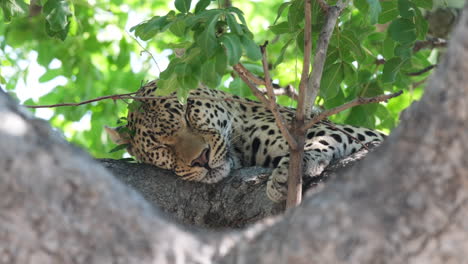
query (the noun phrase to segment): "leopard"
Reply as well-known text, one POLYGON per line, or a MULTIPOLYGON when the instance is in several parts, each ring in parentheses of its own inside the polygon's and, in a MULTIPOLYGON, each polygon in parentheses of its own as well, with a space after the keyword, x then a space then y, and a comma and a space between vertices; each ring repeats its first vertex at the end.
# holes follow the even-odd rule
MULTIPOLYGON (((287 193, 288 168, 290 159, 288 143, 275 122, 275 118, 271 110, 262 103, 201 85, 196 89, 190 91, 184 104, 173 94, 166 96, 155 96, 155 92, 158 87, 156 80, 143 85, 135 95, 140 98, 138 106, 128 112, 126 126, 106 129, 112 140, 118 144, 126 144, 128 153, 134 156, 140 162, 147 163, 173 172, 182 179, 210 184, 216 183, 229 176, 231 171, 242 167, 255 166, 273 168, 266 185, 266 194, 271 201, 280 202, 286 199, 287 193)), ((348 156, 362 149, 367 144, 379 144, 386 138, 383 133, 367 128, 333 123, 328 120, 322 120, 306 131, 305 138, 303 162, 303 179, 312 179, 319 176, 331 162, 348 156)), ((295 114, 292 108, 278 106, 278 111, 286 122, 290 122, 295 114)))

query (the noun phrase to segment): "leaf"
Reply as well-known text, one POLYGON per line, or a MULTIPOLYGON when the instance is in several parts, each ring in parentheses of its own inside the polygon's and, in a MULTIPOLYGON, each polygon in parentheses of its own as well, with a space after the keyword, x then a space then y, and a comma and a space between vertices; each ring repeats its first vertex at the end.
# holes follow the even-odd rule
POLYGON ((29 13, 29 9, 28 4, 27 4, 22 0, 0 0, 0 5, 3 11, 4 17, 5 22, 10 22, 12 18, 25 16, 29 13))
POLYGON ((395 48, 395 56, 397 56, 403 59, 406 59, 411 57, 412 53, 412 45, 397 45, 395 48))
POLYGON ((50 27, 48 28, 52 31, 58 32, 62 31, 66 28, 69 23, 68 17, 72 15, 68 1, 64 0, 48 0, 45 4, 43 8, 43 12, 45 16, 47 22, 50 27))
POLYGON ((62 68, 57 68, 59 69, 50 69, 45 72, 39 79, 39 82, 42 83, 49 81, 63 74, 63 72, 62 68))
POLYGON ((215 68, 216 72, 220 75, 224 75, 227 67, 227 57, 224 50, 220 48, 215 54, 214 56, 215 60, 215 68))
POLYGON ((394 56, 394 52, 395 42, 391 37, 388 37, 383 41, 382 54, 386 60, 387 59, 391 58, 394 56))
POLYGON ((243 31, 241 27, 237 22, 234 16, 234 15, 227 13, 229 14, 226 14, 227 23, 232 32, 238 35, 242 35, 243 33, 243 31))
POLYGON ((196 14, 200 12, 205 10, 206 8, 207 7, 208 7, 211 2, 211 0, 201 0, 196 4, 194 13, 196 14))
POLYGON ((378 20, 380 12, 382 11, 382 8, 380 4, 379 0, 367 0, 368 6, 369 4, 370 22, 372 24, 376 24, 378 20))
POLYGON ((109 153, 111 153, 119 151, 127 148, 130 147, 130 144, 122 144, 120 145, 119 145, 109 151, 109 153))
POLYGON ((175 35, 179 37, 183 37, 185 34, 186 25, 184 19, 178 18, 176 20, 172 22, 169 28, 170 31, 175 35))
POLYGON ((382 7, 382 11, 380 14, 378 22, 380 24, 384 24, 389 22, 393 20, 398 17, 399 13, 398 6, 396 1, 384 1, 386 2, 381 2, 382 7))
POLYGON ((201 70, 201 82, 211 88, 216 88, 219 84, 221 79, 216 70, 216 64, 215 59, 211 59, 202 65, 201 70))
POLYGON ((260 47, 251 39, 245 36, 241 36, 241 42, 243 47, 246 52, 247 57, 254 61, 260 60, 262 57, 261 50, 260 52, 260 47))
POLYGON ((293 43, 294 37, 291 37, 285 44, 281 49, 280 53, 275 62, 273 66, 273 68, 275 68, 284 60, 284 56, 287 49, 290 44, 293 43))
POLYGON ((433 0, 412 0, 413 3, 418 7, 430 10, 433 8, 433 0))
POLYGON ((146 41, 153 37, 157 34, 165 30, 166 28, 170 23, 167 18, 167 14, 166 16, 155 16, 153 17, 149 20, 141 23, 131 28, 130 31, 135 31, 135 35, 141 39, 146 41))
POLYGON ((285 9, 291 5, 291 2, 286 2, 282 3, 279 7, 277 12, 277 16, 274 21, 273 24, 277 24, 276 23, 281 16, 281 15, 284 10, 285 9))
POLYGON ((241 22, 241 23, 247 27, 247 23, 244 17, 244 13, 239 9, 235 7, 230 7, 226 9, 230 12, 231 12, 235 13, 241 22))
POLYGON ((220 39, 224 46, 226 51, 228 63, 229 65, 233 65, 237 63, 239 60, 242 54, 241 44, 238 36, 234 34, 230 33, 226 34, 224 34, 220 39))
POLYGON ((400 18, 395 20, 389 25, 388 31, 392 39, 401 43, 410 43, 416 40, 416 36, 417 37, 415 24, 410 20, 402 18, 400 18))
POLYGON ((422 40, 426 39, 426 37, 428 30, 429 26, 428 22, 424 17, 419 9, 416 9, 416 19, 415 17, 416 28, 418 39, 422 40))
POLYGON ((294 0, 291 5, 289 9, 288 16, 288 24, 291 32, 293 32, 301 28, 300 26, 299 28, 299 23, 303 21, 304 17, 304 0, 294 0))
POLYGON ((182 13, 187 13, 190 9, 191 4, 191 0, 175 0, 175 5, 176 9, 182 13))
POLYGON ((400 71, 401 66, 402 66, 405 61, 398 57, 396 57, 389 60, 384 64, 384 68, 382 74, 382 82, 385 83, 394 82, 397 75, 400 71))
POLYGON ((369 5, 367 1, 365 0, 357 0, 353 1, 353 3, 358 10, 362 13, 366 15, 369 9, 369 5))
POLYGON ((269 29, 274 33, 277 35, 290 32, 289 22, 282 22, 280 23, 275 25, 269 26, 269 29))
POLYGON ((325 100, 330 99, 336 96, 340 88, 341 82, 343 81, 344 77, 344 73, 343 68, 341 63, 336 63, 334 64, 333 64, 324 71, 321 82, 320 89, 320 96, 324 98, 325 100))
POLYGON ((341 44, 344 48, 351 50, 356 57, 360 60, 364 60, 366 56, 361 46, 361 42, 354 36, 355 32, 349 30, 345 30, 340 36, 341 44))
POLYGON ((412 4, 409 0, 398 0, 398 9, 400 13, 400 16, 404 18, 410 19, 415 16, 415 11, 412 4))
POLYGON ((220 15, 219 13, 216 13, 210 17, 208 21, 207 25, 204 30, 201 34, 197 41, 201 49, 206 53, 207 57, 211 57, 216 49, 217 45, 218 47, 218 42, 216 38, 215 27, 217 22, 220 15))
POLYGON ((357 71, 352 64, 344 63, 341 65, 343 66, 343 70, 344 78, 346 82, 347 85, 353 85, 357 83, 357 71))

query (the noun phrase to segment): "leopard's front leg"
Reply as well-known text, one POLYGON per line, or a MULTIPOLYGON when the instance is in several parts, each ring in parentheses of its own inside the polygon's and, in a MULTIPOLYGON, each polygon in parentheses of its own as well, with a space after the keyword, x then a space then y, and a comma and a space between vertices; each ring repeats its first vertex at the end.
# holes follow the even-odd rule
MULTIPOLYGON (((275 202, 279 202, 285 200, 287 196, 287 184, 289 164, 289 155, 282 157, 276 169, 274 169, 267 183, 267 195, 271 200, 275 202)), ((321 173, 330 162, 332 158, 330 156, 315 150, 305 151, 303 160, 304 168, 303 172, 304 177, 312 177, 319 176, 321 173)))

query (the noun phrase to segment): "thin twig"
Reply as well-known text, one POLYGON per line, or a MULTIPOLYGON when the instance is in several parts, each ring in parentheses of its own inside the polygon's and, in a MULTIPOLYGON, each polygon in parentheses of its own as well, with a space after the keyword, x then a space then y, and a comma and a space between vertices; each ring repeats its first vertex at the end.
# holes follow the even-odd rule
POLYGON ((400 91, 399 92, 387 95, 382 95, 373 97, 365 98, 360 97, 352 101, 337 107, 324 111, 310 119, 306 125, 304 126, 305 130, 311 129, 313 125, 326 118, 329 116, 333 115, 355 106, 360 105, 372 103, 382 102, 398 96, 402 94, 404 92, 400 91))
POLYGON ((276 98, 274 94, 272 85, 269 72, 267 58, 267 53, 266 49, 267 43, 266 41, 265 44, 260 47, 262 55, 262 62, 264 73, 264 79, 268 97, 269 104, 268 106, 275 118, 276 123, 278 127, 288 143, 291 149, 297 149, 297 142, 292 136, 289 130, 283 117, 279 112, 277 103, 276 102, 276 98))
POLYGON ((248 70, 239 63, 235 65, 234 64, 233 68, 238 74, 241 79, 248 85, 252 92, 265 106, 266 106, 270 105, 267 99, 263 94, 250 79, 249 76, 252 75, 248 70))
MULTIPOLYGON (((128 32, 127 33, 143 50, 145 52, 150 55, 150 56, 155 64, 159 72, 160 73, 161 73, 161 69, 160 69, 158 64, 152 53, 150 52, 144 47, 142 45, 137 39, 128 32)), ((141 54, 140 55, 141 57, 141 54)))
MULTIPOLYGON (((171 96, 165 96, 145 97, 131 96, 131 94, 117 94, 119 95, 114 95, 101 97, 77 103, 63 103, 48 105, 23 105, 24 107, 31 108, 50 108, 68 106, 78 106, 90 103, 108 99, 118 100, 118 99, 122 100, 129 99, 141 101, 171 99, 178 98, 175 95, 171 96)), ((238 99, 230 97, 222 98, 209 97, 201 96, 189 96, 189 99, 195 99, 215 101, 227 101, 240 103, 257 106, 261 105, 261 103, 256 101, 248 101, 244 99, 238 99)), ((289 112, 294 114, 293 110, 286 108, 281 108, 281 111, 289 112)))
POLYGON ((79 106, 81 105, 99 101, 107 99, 117 100, 118 99, 133 99, 132 95, 136 94, 136 92, 132 92, 134 93, 129 93, 123 94, 104 96, 84 101, 77 103, 64 103, 48 105, 38 105, 34 106, 30 105, 24 105, 25 107, 30 108, 49 108, 67 106, 79 106))
POLYGON ((447 41, 443 39, 439 38, 430 38, 430 39, 423 41, 417 41, 414 46, 413 48, 413 52, 417 52, 422 49, 429 48, 434 49, 432 48, 442 47, 446 47, 447 45, 447 41))
POLYGON ((265 85, 265 83, 264 79, 260 78, 257 76, 253 74, 240 63, 237 64, 233 66, 233 67, 235 71, 239 74, 241 73, 246 77, 250 80, 249 81, 256 85, 265 85))
POLYGON ((423 80, 413 83, 412 86, 413 89, 419 86, 427 81, 427 78, 423 79, 423 80))
MULTIPOLYGON (((275 96, 283 95, 291 98, 294 100, 298 100, 299 97, 297 92, 292 85, 288 85, 284 87, 277 86, 276 87, 274 83, 273 86, 274 90, 273 91, 275 96)), ((266 88, 258 88, 263 94, 267 94, 267 92, 266 88)))
POLYGON ((421 70, 415 72, 407 73, 407 75, 412 76, 417 76, 425 73, 431 70, 437 66, 438 65, 434 64, 424 68, 421 70))

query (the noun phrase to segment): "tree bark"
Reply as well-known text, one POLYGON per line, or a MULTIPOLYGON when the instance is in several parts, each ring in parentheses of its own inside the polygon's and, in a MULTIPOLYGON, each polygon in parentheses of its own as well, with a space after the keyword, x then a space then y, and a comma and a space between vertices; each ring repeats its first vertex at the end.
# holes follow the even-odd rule
MULTIPOLYGON (((267 263, 466 263, 468 256, 468 101, 468 6, 449 45, 445 61, 440 64, 421 101, 404 113, 401 124, 380 148, 350 169, 340 171, 313 195, 306 196, 301 206, 288 211, 281 217, 267 218, 245 229, 215 232, 175 223, 155 206, 151 206, 139 194, 116 179, 104 168, 81 151, 67 144, 43 122, 32 118, 8 99, 4 93, 0 91, 0 263, 267 263)), ((203 193, 197 199, 225 199, 222 194, 203 193)), ((210 221, 198 221, 194 213, 189 213, 186 219, 202 225, 210 221)), ((238 189, 260 193, 261 184, 238 189)), ((214 207, 207 206, 203 211, 211 213, 214 207)), ((245 195, 243 199, 252 199, 257 196, 245 195)), ((162 197, 163 202, 172 197, 162 197)))

